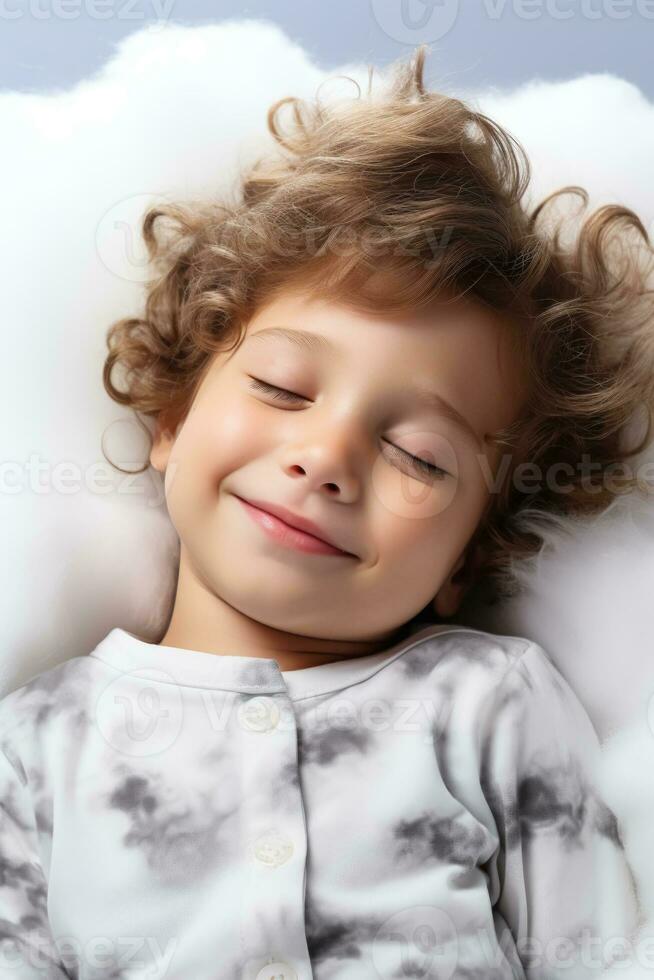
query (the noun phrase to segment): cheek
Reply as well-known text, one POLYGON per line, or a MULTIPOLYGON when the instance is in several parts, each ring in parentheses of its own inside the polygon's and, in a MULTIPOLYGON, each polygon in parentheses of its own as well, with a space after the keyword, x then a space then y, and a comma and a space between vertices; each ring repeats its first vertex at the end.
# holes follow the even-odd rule
POLYGON ((214 479, 223 477, 243 467, 264 452, 266 428, 256 417, 256 413, 250 405, 233 402, 211 425, 203 437, 203 451, 206 457, 208 469, 214 479))
POLYGON ((420 510, 416 507, 411 516, 402 516, 383 507, 378 510, 375 520, 375 539, 379 544, 380 556, 385 563, 399 563, 404 567, 411 567, 423 569, 439 563, 439 558, 455 546, 459 539, 465 522, 461 511, 455 516, 445 511, 443 513, 425 512, 420 517, 420 510))
POLYGON ((264 424, 254 404, 243 401, 234 396, 205 405, 205 410, 194 418, 184 436, 183 450, 185 457, 192 461, 192 467, 200 481, 207 481, 215 488, 222 478, 241 468, 266 451, 268 427, 264 424))
POLYGON ((474 531, 480 518, 486 496, 479 480, 449 477, 428 482, 418 481, 396 470, 384 469, 380 466, 373 480, 375 517, 374 539, 378 542, 380 558, 387 563, 397 563, 414 569, 416 573, 434 573, 439 567, 445 570, 458 555, 474 531))

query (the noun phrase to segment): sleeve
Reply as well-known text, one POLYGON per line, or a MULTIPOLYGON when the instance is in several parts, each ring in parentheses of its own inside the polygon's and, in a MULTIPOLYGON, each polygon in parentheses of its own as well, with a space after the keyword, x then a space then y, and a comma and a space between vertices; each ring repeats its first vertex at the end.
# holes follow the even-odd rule
POLYGON ((538 644, 532 644, 504 677, 484 718, 481 744, 483 789, 497 825, 500 844, 488 867, 495 928, 499 944, 518 956, 527 980, 581 979, 606 976, 613 964, 624 971, 638 926, 639 909, 635 883, 625 855, 616 818, 599 793, 601 749, 595 729, 575 693, 538 644))
POLYGON ((20 774, 4 752, 0 750, 0 980, 37 980, 58 980, 69 977, 56 951, 48 920, 47 907, 47 883, 39 852, 36 820, 25 775, 19 762, 20 774))

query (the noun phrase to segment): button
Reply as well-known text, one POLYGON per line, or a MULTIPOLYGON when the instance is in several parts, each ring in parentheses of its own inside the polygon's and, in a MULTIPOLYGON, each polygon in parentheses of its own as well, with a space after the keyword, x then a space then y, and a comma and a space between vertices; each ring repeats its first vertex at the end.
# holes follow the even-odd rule
POLYGON ((246 728, 252 731, 263 732, 269 732, 277 726, 280 716, 279 706, 272 698, 263 696, 256 696, 243 703, 239 707, 237 715, 240 723, 246 728))
POLYGON ((297 975, 295 971, 289 964, 279 961, 275 961, 263 967, 257 974, 255 980, 297 980, 297 975))
POLYGON ((294 850, 293 843, 285 836, 276 832, 272 831, 257 838, 252 845, 251 850, 255 859, 266 866, 277 867, 286 862, 291 856, 294 850))

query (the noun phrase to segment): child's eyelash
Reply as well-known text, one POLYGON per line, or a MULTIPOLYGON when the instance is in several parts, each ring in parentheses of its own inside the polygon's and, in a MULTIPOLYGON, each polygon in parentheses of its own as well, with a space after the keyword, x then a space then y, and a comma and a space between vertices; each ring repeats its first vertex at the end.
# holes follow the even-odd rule
POLYGON ((267 383, 255 378, 251 378, 252 386, 269 394, 273 397, 280 400, 297 402, 306 400, 301 396, 287 390, 267 383))
MULTIPOLYGON (((447 471, 435 465, 429 463, 391 443, 387 442, 389 447, 411 465, 428 476, 444 477, 448 475, 447 471)), ((279 400, 294 403, 306 401, 302 396, 279 387, 270 384, 253 377, 250 377, 251 386, 256 389, 262 391, 279 400)))
POLYGON ((413 455, 391 443, 386 443, 392 451, 401 455, 403 459, 408 460, 411 465, 421 470, 428 476, 444 477, 448 475, 447 471, 433 464, 431 464, 420 458, 413 455))

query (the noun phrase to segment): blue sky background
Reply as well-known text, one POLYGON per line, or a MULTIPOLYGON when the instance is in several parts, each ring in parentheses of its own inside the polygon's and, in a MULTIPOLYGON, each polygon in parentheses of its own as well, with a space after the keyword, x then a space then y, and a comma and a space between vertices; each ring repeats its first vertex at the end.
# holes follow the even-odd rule
POLYGON ((118 39, 160 19, 191 25, 245 17, 272 20, 309 53, 323 70, 355 60, 383 66, 423 41, 432 45, 427 72, 429 79, 463 91, 490 85, 504 89, 533 78, 562 80, 591 72, 609 72, 635 83, 648 98, 654 99, 654 0, 402 0, 171 0, 0 0, 0 88, 29 92, 64 88, 92 73, 110 56, 118 39))

